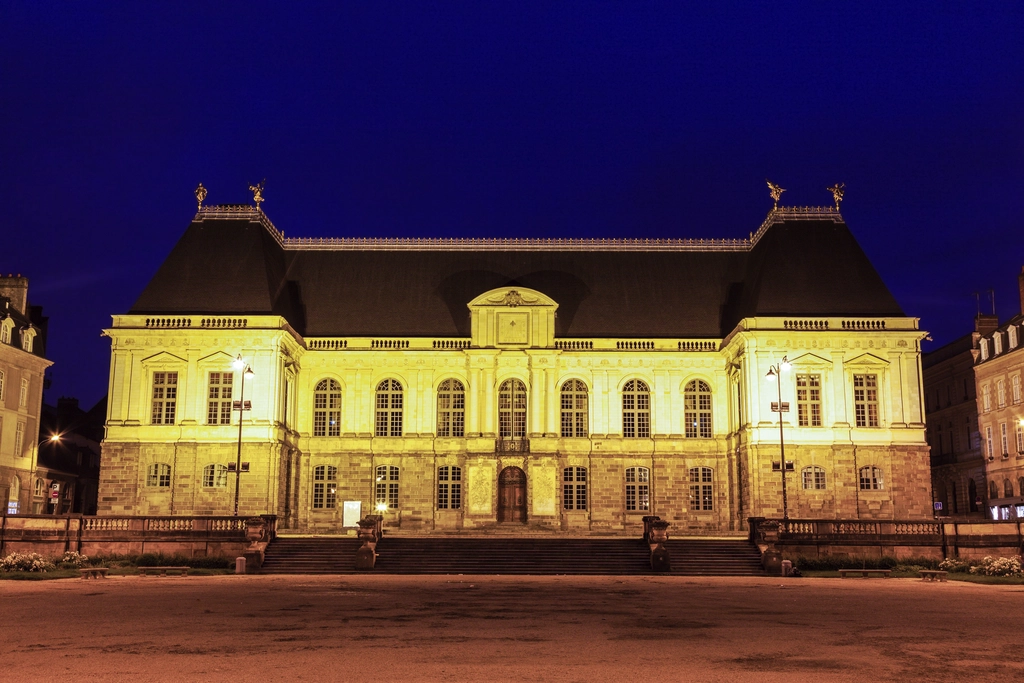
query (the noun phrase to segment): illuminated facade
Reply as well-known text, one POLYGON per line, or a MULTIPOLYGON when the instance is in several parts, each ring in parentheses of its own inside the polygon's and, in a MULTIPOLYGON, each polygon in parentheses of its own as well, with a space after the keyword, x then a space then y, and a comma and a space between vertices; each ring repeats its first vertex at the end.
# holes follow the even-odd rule
POLYGON ((334 533, 381 505, 388 526, 412 532, 522 526, 571 533, 635 533, 644 515, 660 515, 680 534, 740 531, 750 516, 782 516, 778 413, 770 412, 778 390, 765 374, 786 356, 792 367, 782 374, 786 449, 789 517, 923 519, 931 516, 931 485, 921 392, 920 329, 897 305, 835 209, 776 208, 749 240, 421 240, 285 238, 258 209, 246 206, 203 207, 128 315, 114 315, 107 434, 102 451, 99 514, 231 514, 234 491, 241 375, 231 367, 238 355, 254 370, 243 397, 252 404, 242 426, 240 514, 277 513, 284 529, 334 533))

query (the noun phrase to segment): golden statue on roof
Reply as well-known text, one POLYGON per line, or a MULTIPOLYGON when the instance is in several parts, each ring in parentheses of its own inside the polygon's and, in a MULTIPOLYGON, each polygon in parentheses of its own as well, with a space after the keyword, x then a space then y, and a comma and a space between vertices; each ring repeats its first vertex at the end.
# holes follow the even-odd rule
POLYGON ((264 200, 263 195, 265 184, 265 177, 261 182, 255 185, 250 185, 249 190, 253 192, 254 197, 254 201, 256 205, 257 211, 261 211, 261 204, 264 200))
POLYGON ((845 192, 845 183, 837 183, 831 187, 825 188, 832 193, 835 203, 837 212, 838 211, 845 192))
POLYGON ((198 209, 202 209, 202 204, 205 199, 207 195, 207 190, 200 181, 194 192, 197 201, 198 209))
POLYGON ((780 186, 771 182, 771 181, 766 179, 766 181, 770 191, 770 195, 774 201, 774 205, 773 209, 777 209, 779 200, 780 200, 781 196, 786 190, 780 186))

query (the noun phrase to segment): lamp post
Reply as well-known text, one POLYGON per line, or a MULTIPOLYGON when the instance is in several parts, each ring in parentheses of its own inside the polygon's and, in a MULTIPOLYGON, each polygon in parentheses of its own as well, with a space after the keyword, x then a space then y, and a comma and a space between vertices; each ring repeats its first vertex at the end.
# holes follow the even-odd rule
POLYGON ((780 466, 782 478, 783 519, 788 521, 787 476, 787 470, 784 447, 783 413, 788 411, 789 407, 788 403, 783 403, 781 391, 781 373, 792 368, 785 355, 780 363, 771 366, 766 376, 767 381, 776 382, 778 387, 778 403, 772 406, 772 412, 779 412, 780 448, 781 461, 780 466))
MULTIPOLYGON (((56 444, 60 443, 61 437, 61 433, 55 433, 39 441, 34 452, 35 461, 31 471, 34 477, 38 477, 38 450, 45 444, 56 444)), ((44 507, 52 503, 54 509, 53 514, 57 515, 59 508, 59 498, 53 498, 51 494, 49 503, 44 503, 44 507)), ((34 496, 34 484, 32 490, 34 496)), ((6 503, 3 511, 6 511, 6 503)), ((59 492, 59 483, 58 490, 59 492)))
POLYGON ((237 370, 241 370, 244 367, 241 377, 240 390, 240 396, 237 404, 239 413, 239 427, 237 453, 235 470, 236 478, 236 487, 234 499, 234 516, 238 517, 240 485, 242 438, 242 423, 245 409, 244 392, 245 379, 254 377, 254 372, 243 360, 240 353, 233 363, 233 367, 237 370))

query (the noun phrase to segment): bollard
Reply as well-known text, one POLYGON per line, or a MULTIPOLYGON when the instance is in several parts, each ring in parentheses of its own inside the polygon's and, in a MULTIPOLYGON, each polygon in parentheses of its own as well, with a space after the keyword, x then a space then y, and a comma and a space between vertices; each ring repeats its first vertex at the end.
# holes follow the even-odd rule
POLYGON ((235 574, 246 574, 246 557, 236 557, 235 566, 235 574))

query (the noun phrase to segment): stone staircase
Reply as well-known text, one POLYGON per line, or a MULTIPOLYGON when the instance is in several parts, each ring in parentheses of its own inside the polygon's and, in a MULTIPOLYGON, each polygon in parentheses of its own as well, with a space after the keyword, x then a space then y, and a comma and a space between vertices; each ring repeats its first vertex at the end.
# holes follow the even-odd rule
MULTIPOLYGON (((639 539, 474 537, 385 537, 377 548, 379 555, 373 574, 630 575, 651 575, 648 546, 639 539)), ((360 542, 352 537, 278 537, 267 549, 262 574, 356 574, 352 563, 360 542)), ((669 575, 746 576, 763 576, 758 550, 744 540, 672 539, 668 543, 673 569, 669 575)))

